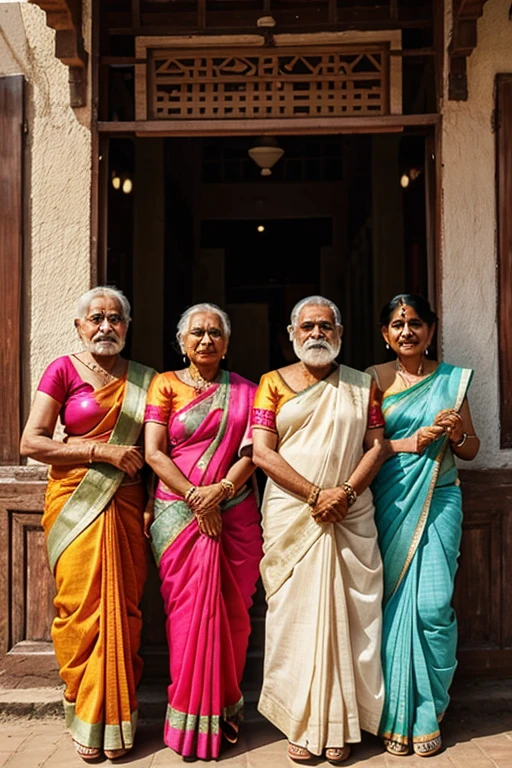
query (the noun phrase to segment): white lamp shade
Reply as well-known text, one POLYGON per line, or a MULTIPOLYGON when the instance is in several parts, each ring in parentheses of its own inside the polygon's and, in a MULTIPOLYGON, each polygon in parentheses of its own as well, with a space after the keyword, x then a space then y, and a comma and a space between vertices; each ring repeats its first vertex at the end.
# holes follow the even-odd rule
POLYGON ((252 160, 262 169, 261 174, 264 175, 270 175, 271 171, 270 170, 275 164, 284 154, 284 150, 277 146, 256 146, 249 149, 248 153, 252 160))

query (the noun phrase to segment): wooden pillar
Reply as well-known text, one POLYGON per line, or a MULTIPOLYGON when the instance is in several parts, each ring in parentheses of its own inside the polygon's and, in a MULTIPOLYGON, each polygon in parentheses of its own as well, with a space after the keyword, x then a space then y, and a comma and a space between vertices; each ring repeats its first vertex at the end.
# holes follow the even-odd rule
POLYGON ((21 284, 23 245, 23 135, 24 109, 24 78, 20 75, 0 78, 0 284, 2 288, 2 300, 0 304, 0 358, 2 362, 0 369, 0 395, 2 406, 2 416, 0 420, 0 465, 19 464, 21 381, 21 284))

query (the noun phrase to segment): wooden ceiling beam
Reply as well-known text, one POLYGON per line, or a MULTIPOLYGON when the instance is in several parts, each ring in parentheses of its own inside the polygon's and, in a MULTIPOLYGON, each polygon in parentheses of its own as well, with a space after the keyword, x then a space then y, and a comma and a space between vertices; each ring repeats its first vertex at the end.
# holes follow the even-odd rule
POLYGON ((482 14, 486 0, 452 0, 452 37, 448 51, 449 59, 449 99, 463 101, 467 100, 468 96, 467 67, 467 59, 476 47, 478 42, 477 31, 477 23, 482 14))
POLYGON ((46 14, 48 26, 55 30, 55 54, 69 69, 70 103, 72 107, 80 107, 86 104, 87 64, 87 54, 84 47, 82 35, 82 0, 29 0, 34 4, 38 5, 46 14))

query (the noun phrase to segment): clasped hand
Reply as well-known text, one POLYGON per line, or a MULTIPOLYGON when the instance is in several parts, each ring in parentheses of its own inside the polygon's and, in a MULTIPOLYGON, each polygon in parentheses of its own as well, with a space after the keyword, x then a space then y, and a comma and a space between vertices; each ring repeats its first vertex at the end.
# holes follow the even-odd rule
POLYGON ((190 508, 195 515, 197 520, 200 532, 210 537, 215 538, 220 534, 222 527, 222 520, 220 507, 220 503, 224 500, 226 493, 225 489, 219 482, 214 484, 198 487, 187 501, 190 508))
POLYGON ((318 523, 331 523, 340 522, 344 519, 348 512, 348 500, 345 492, 340 486, 321 490, 318 496, 317 501, 311 513, 314 520, 318 523))
POLYGON ((460 441, 463 435, 463 425, 462 420, 458 412, 452 409, 444 409, 438 412, 431 426, 421 427, 416 433, 416 452, 420 454, 433 442, 446 434, 452 443, 456 443, 460 441))
POLYGON ((452 443, 457 443, 463 438, 464 430, 462 419, 459 413, 453 409, 444 409, 439 411, 434 420, 434 425, 443 429, 452 443))

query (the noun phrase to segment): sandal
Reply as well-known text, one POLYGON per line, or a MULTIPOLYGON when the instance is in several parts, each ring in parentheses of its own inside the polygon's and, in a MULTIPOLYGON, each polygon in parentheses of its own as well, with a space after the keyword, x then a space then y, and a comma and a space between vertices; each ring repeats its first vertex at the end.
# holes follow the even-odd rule
POLYGON ((93 747, 89 747, 85 746, 74 740, 73 739, 73 744, 76 752, 84 761, 89 762, 93 762, 98 760, 102 757, 102 753, 101 749, 93 747))
POLYGON ((224 737, 229 744, 237 744, 239 737, 239 724, 233 721, 220 720, 220 726, 221 730, 224 737))
POLYGON ((299 762, 306 761, 310 760, 313 756, 307 748, 289 742, 287 749, 287 755, 293 760, 299 762))
POLYGON ((428 757, 433 755, 437 753, 441 750, 442 746, 441 735, 427 741, 413 743, 413 749, 415 754, 422 757, 428 757))
POLYGON ((119 758, 125 755, 129 750, 129 748, 121 748, 117 749, 110 750, 106 749, 105 748, 104 753, 108 760, 113 760, 119 758))
POLYGON ((410 752, 410 748, 408 744, 396 740, 390 739, 383 739, 384 745, 387 752, 395 756, 407 756, 410 752))
POLYGON ((344 747, 331 747, 327 748, 325 752, 325 756, 328 762, 334 765, 340 764, 348 759, 350 755, 351 749, 349 745, 345 745, 344 747))

